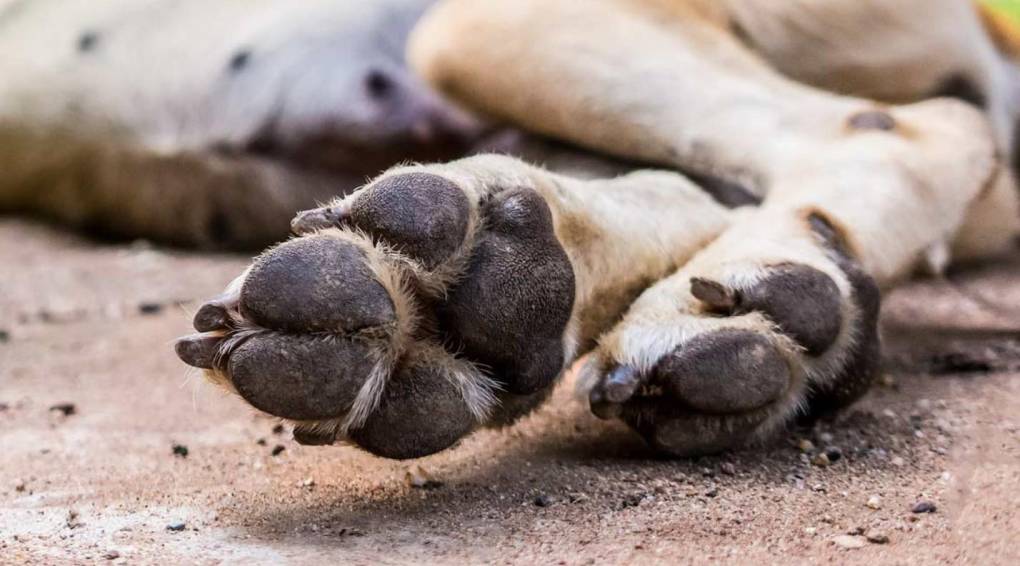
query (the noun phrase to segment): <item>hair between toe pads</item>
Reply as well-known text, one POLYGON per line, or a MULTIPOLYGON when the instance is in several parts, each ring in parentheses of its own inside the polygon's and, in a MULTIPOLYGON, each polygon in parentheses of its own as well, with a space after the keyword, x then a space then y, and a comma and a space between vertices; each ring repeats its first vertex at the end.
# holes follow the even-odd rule
POLYGON ((475 428, 477 421, 460 388, 445 376, 441 367, 424 363, 405 363, 389 379, 378 406, 368 417, 362 426, 349 430, 350 439, 366 450, 378 456, 395 459, 406 459, 422 457, 450 447, 475 428))

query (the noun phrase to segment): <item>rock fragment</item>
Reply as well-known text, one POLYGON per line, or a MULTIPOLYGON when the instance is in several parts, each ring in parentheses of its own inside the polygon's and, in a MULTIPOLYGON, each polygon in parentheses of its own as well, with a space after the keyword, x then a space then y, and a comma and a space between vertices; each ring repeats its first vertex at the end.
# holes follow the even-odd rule
POLYGON ((858 549, 866 546, 867 541, 863 536, 855 535, 840 535, 833 538, 832 542, 839 547, 847 549, 858 549))
POLYGON ((929 501, 920 501, 911 506, 911 512, 916 514, 931 513, 935 513, 938 507, 933 503, 929 501))

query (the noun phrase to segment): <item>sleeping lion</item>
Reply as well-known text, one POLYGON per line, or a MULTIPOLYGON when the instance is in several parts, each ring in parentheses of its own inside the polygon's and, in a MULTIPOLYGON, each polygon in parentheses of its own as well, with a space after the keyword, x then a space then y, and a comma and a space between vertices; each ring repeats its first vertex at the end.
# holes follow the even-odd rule
POLYGON ((106 234, 203 247, 241 249, 277 242, 194 317, 196 333, 176 343, 180 358, 261 411, 292 422, 297 442, 319 445, 348 442, 386 458, 416 458, 448 448, 479 427, 507 425, 544 402, 564 370, 582 357, 579 383, 595 416, 624 421, 663 454, 686 456, 716 452, 764 440, 790 422, 832 414, 865 394, 878 372, 880 292, 919 271, 937 274, 951 263, 994 257, 1011 248, 1020 220, 1012 157, 1020 100, 1016 36, 1009 21, 962 0, 585 0, 306 2, 218 0, 214 2, 0 1, 0 141, 0 210, 28 212, 106 234))

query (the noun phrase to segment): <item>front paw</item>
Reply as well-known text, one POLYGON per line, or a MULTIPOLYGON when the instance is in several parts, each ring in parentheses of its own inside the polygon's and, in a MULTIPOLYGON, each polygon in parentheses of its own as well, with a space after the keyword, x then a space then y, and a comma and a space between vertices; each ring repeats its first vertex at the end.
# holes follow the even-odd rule
POLYGON ((481 424, 511 420, 522 400, 543 398, 562 369, 567 356, 564 337, 574 301, 573 270, 553 231, 549 206, 536 192, 525 187, 507 187, 481 202, 449 179, 429 172, 390 173, 342 202, 298 216, 293 227, 304 235, 266 251, 226 294, 202 306, 195 318, 195 327, 203 333, 180 339, 176 349, 184 362, 208 370, 207 374, 261 411, 295 421, 295 437, 302 443, 325 444, 347 439, 376 454, 393 458, 415 458, 447 448, 481 424))
POLYGON ((601 340, 601 346, 584 371, 593 413, 603 418, 622 418, 663 453, 686 456, 717 452, 764 438, 796 415, 818 416, 849 404, 866 391, 877 372, 879 357, 878 330, 879 298, 876 284, 847 256, 831 248, 826 271, 792 261, 769 266, 727 264, 709 276, 693 269, 682 272, 650 289, 636 303, 620 325, 601 340))

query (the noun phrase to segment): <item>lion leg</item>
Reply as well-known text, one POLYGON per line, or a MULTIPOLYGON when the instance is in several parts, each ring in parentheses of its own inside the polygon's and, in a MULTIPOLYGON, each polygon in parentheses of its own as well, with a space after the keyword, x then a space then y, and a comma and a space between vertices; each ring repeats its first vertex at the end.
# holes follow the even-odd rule
POLYGON ((742 183, 766 199, 759 209, 740 211, 729 229, 671 276, 644 292, 614 329, 602 337, 586 372, 592 407, 599 416, 623 418, 658 448, 677 455, 716 451, 762 437, 803 410, 822 413, 850 403, 867 389, 878 362, 878 291, 923 265, 939 267, 971 204, 997 179, 994 137, 984 116, 970 104, 944 99, 891 107, 860 98, 836 95, 794 82, 772 69, 734 35, 722 3, 598 0, 586 3, 525 1, 480 7, 468 1, 450 0, 428 15, 412 37, 411 61, 432 83, 470 106, 551 136, 618 156, 704 171, 742 183))
POLYGON ((545 399, 560 372, 617 320, 640 292, 681 265, 728 226, 731 213, 686 179, 673 173, 645 171, 607 180, 583 181, 553 174, 509 157, 479 156, 446 164, 394 168, 350 196, 298 215, 292 228, 302 236, 266 251, 223 295, 203 306, 194 317, 197 333, 177 343, 180 357, 264 412, 296 422, 295 436, 300 442, 318 444, 347 439, 376 454, 396 458, 417 457, 447 448, 479 425, 507 425, 545 399))

